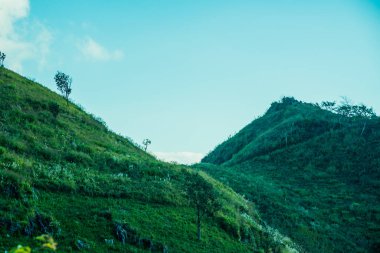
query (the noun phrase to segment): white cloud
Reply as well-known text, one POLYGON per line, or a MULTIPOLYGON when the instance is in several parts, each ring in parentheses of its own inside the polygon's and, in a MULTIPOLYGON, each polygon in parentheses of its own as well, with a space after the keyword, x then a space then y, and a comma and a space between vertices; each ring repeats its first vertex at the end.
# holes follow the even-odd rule
POLYGON ((27 16, 29 12, 29 0, 0 0, 0 22, 1 26, 0 35, 8 35, 13 33, 14 26, 13 28, 13 26, 14 22, 18 20, 27 16))
POLYGON ((49 30, 41 24, 38 24, 39 28, 38 27, 38 32, 36 37, 35 40, 37 47, 36 47, 39 53, 39 66, 40 68, 44 68, 47 63, 47 58, 50 52, 50 47, 53 37, 49 30))
POLYGON ((101 45, 93 39, 89 37, 86 38, 86 39, 79 44, 79 48, 83 55, 87 58, 93 60, 101 61, 118 60, 122 59, 124 55, 122 51, 117 49, 112 51, 107 49, 101 45))
POLYGON ((36 21, 32 22, 27 19, 30 9, 29 0, 0 0, 0 51, 1 51, 7 54, 6 63, 10 68, 16 71, 22 72, 23 63, 27 60, 33 60, 38 63, 39 67, 43 67, 46 62, 46 58, 49 53, 52 37, 49 31, 41 24, 36 21), (24 26, 15 25, 21 21, 25 21, 24 26))
POLYGON ((189 152, 153 152, 159 159, 168 162, 176 162, 182 164, 192 164, 200 162, 200 161, 204 156, 205 155, 201 153, 189 152))

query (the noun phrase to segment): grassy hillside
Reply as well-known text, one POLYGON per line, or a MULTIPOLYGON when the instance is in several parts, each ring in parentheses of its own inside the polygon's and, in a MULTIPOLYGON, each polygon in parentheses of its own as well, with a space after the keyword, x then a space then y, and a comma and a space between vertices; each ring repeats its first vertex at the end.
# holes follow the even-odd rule
POLYGON ((187 167, 165 163, 157 160, 151 155, 143 151, 130 140, 114 133, 108 129, 103 121, 89 114, 73 103, 67 103, 62 97, 42 86, 4 68, 0 68, 0 251, 3 252, 18 244, 27 245, 35 245, 34 237, 41 234, 51 234, 58 243, 58 252, 149 252, 290 252, 291 247, 297 247, 288 239, 283 237, 263 223, 251 203, 222 184, 201 172, 201 176, 217 194, 221 209, 202 222, 202 241, 197 241, 196 236, 195 209, 190 204, 186 189, 188 180, 195 172, 187 167))
POLYGON ((218 146, 202 160, 203 163, 197 166, 231 187, 255 203, 265 221, 291 237, 308 252, 379 252, 380 238, 380 118, 351 114, 343 111, 348 108, 345 104, 338 110, 326 110, 317 105, 300 102, 292 98, 285 98, 279 102, 275 102, 263 116, 253 121, 234 136, 218 146))

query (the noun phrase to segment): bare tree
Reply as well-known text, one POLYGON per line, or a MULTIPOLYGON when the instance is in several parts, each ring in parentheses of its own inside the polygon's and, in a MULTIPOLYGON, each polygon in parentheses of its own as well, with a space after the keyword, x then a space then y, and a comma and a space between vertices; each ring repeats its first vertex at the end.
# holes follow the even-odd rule
POLYGON ((363 104, 362 104, 355 107, 355 112, 357 116, 358 117, 362 120, 363 124, 360 136, 362 136, 366 128, 368 119, 371 119, 376 117, 376 115, 372 108, 369 108, 367 107, 363 104))
POLYGON ((54 78, 57 85, 58 90, 60 91, 65 98, 68 104, 69 100, 69 95, 71 94, 72 88, 71 90, 72 78, 68 75, 67 75, 62 72, 58 71, 55 76, 54 78))
POLYGON ((329 102, 331 101, 323 101, 321 105, 321 108, 325 109, 329 111, 333 112, 335 111, 335 107, 336 103, 335 101, 329 102))
POLYGON ((4 67, 4 61, 6 57, 6 54, 0 51, 0 67, 4 67))
POLYGON ((321 108, 328 110, 337 114, 340 115, 339 122, 341 122, 342 116, 348 120, 352 122, 362 122, 362 127, 360 135, 362 136, 366 129, 367 125, 367 121, 376 117, 376 113, 372 110, 374 109, 368 107, 363 104, 354 105, 347 97, 342 97, 342 101, 339 106, 338 104, 337 106, 335 102, 330 102, 326 101, 322 102, 321 108))
POLYGON ((143 142, 145 152, 146 151, 149 144, 150 145, 151 144, 151 140, 147 139, 144 139, 143 142))

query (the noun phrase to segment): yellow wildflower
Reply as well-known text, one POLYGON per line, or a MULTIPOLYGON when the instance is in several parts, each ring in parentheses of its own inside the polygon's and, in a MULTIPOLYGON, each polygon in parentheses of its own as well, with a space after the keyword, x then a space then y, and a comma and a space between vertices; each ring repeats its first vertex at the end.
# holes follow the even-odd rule
POLYGON ((55 251, 57 247, 57 244, 51 236, 46 234, 44 234, 35 238, 42 243, 42 248, 46 248, 55 251))
POLYGON ((48 248, 54 251, 55 251, 57 247, 57 242, 56 244, 54 241, 52 242, 45 243, 41 246, 44 248, 48 248))
POLYGON ((22 245, 18 245, 16 248, 11 250, 10 253, 29 253, 31 252, 31 248, 27 246, 23 247, 22 245))
POLYGON ((42 234, 44 235, 41 235, 37 237, 36 236, 36 240, 43 242, 48 242, 51 238, 52 237, 46 234, 42 234))

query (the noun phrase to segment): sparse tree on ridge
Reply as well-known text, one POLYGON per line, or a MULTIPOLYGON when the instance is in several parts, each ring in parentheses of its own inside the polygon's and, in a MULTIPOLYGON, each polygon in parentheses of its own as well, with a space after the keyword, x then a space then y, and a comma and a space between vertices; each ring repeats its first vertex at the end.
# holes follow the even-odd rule
POLYGON ((58 71, 55 76, 54 78, 57 85, 58 90, 60 91, 65 98, 68 104, 69 98, 70 93, 71 95, 72 88, 71 90, 72 78, 68 75, 67 75, 62 72, 58 71))
POLYGON ((207 182, 199 173, 195 174, 189 174, 187 180, 187 194, 189 198, 190 202, 195 208, 196 212, 197 224, 197 238, 199 242, 201 239, 201 227, 202 219, 206 216, 211 216, 215 214, 219 210, 221 206, 218 200, 218 194, 213 187, 211 183, 207 182))
POLYGON ((144 147, 144 151, 147 151, 148 144, 149 146, 151 144, 151 140, 147 139, 144 139, 143 142, 144 147))
POLYGON ((326 110, 334 112, 336 103, 334 100, 333 102, 327 101, 323 101, 321 105, 321 108, 326 109, 326 110))
MULTIPOLYGON (((360 135, 363 135, 366 129, 368 120, 376 117, 376 113, 372 110, 374 109, 368 107, 363 104, 355 105, 347 98, 343 96, 343 101, 338 105, 334 102, 330 102, 326 101, 322 102, 322 103, 320 107, 327 110, 342 116, 352 119, 352 120, 358 122, 356 121, 362 122, 362 129, 360 135)), ((339 121, 339 123, 341 119, 340 117, 339 121)))
POLYGON ((4 65, 4 61, 6 57, 6 54, 0 51, 0 67, 3 67, 4 65))
POLYGON ((376 116, 376 115, 372 108, 369 108, 367 107, 363 104, 362 104, 358 106, 357 105, 355 109, 356 113, 357 116, 362 119, 363 124, 362 129, 360 135, 361 136, 362 136, 366 128, 367 124, 367 120, 370 119, 375 118, 376 116))

